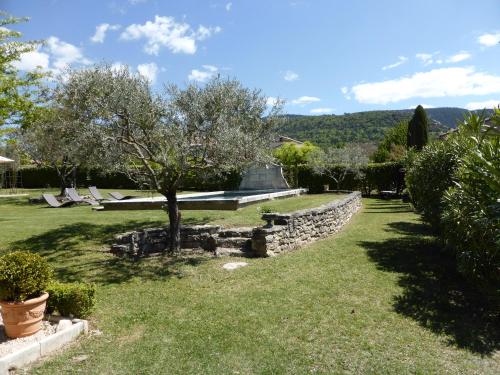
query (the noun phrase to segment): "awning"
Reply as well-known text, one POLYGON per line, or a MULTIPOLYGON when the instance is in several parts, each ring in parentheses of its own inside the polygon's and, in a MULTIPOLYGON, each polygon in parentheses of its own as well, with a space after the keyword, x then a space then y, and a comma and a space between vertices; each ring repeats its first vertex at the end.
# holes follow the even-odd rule
POLYGON ((15 161, 11 159, 4 157, 0 156, 0 164, 8 164, 15 163, 15 161))

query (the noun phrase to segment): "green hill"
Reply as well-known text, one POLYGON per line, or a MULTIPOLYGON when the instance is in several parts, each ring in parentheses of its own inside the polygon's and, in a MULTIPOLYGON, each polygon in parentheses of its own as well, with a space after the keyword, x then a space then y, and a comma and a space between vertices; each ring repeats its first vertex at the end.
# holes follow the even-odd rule
MULTIPOLYGON (((363 143, 367 142, 378 143, 383 137, 386 130, 402 120, 411 118, 414 110, 387 110, 385 111, 372 111, 352 113, 347 113, 343 115, 324 115, 316 116, 294 115, 286 115, 286 122, 278 128, 279 134, 303 141, 308 140, 318 145, 323 146, 345 143, 363 143)), ((455 127, 457 122, 461 120, 468 111, 461 108, 443 108, 426 109, 428 115, 431 120, 430 132, 431 136, 446 131, 450 128, 455 127)))

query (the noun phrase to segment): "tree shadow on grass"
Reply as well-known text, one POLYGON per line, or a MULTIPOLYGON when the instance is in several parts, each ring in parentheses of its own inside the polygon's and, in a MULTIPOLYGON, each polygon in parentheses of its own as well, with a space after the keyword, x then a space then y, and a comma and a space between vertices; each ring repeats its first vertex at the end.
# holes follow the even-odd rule
MULTIPOLYGON (((10 250, 28 250, 44 256, 55 269, 57 279, 64 281, 90 281, 98 283, 121 283, 135 277, 142 277, 150 279, 167 277, 172 276, 181 277, 182 273, 178 268, 184 265, 196 266, 208 258, 202 255, 198 256, 163 256, 134 260, 126 258, 121 258, 111 255, 108 251, 115 235, 129 231, 166 225, 163 221, 142 221, 132 220, 120 224, 100 225, 84 222, 69 224, 14 243, 10 246, 10 250)), ((202 224, 207 222, 209 218, 188 218, 182 221, 184 225, 202 224)))
POLYGON ((388 223, 388 231, 397 233, 397 237, 378 242, 364 241, 360 243, 366 249, 369 256, 381 270, 402 273, 399 284, 403 289, 403 294, 394 298, 394 309, 398 313, 412 318, 424 327, 438 334, 446 334, 450 336, 450 344, 484 355, 490 355, 496 350, 500 349, 500 314, 493 304, 486 301, 476 289, 466 282, 456 270, 454 256, 443 249, 437 238, 431 236, 431 231, 428 225, 405 222, 388 223))
POLYGON ((370 201, 370 203, 364 210, 365 213, 397 213, 412 212, 410 205, 404 203, 400 200, 395 200, 391 201, 382 201, 378 202, 370 201))

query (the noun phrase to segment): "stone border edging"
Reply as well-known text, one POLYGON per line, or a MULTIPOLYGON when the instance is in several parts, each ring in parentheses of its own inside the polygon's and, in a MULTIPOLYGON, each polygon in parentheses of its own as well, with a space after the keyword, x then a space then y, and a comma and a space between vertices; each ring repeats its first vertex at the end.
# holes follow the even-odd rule
POLYGON ((55 333, 43 339, 39 342, 35 342, 24 348, 16 352, 8 354, 0 359, 0 375, 8 375, 10 370, 14 369, 18 369, 25 366, 62 347, 76 338, 82 333, 88 333, 88 323, 86 320, 74 319, 73 318, 71 327, 55 333))

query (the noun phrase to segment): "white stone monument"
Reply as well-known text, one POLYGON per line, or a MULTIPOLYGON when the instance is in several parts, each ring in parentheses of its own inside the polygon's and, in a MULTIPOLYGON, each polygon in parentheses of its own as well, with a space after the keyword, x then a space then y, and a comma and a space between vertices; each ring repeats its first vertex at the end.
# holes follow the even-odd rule
POLYGON ((266 164, 264 165, 255 165, 249 168, 243 175, 239 188, 239 190, 263 190, 288 189, 290 188, 286 180, 283 175, 282 167, 276 164, 266 164))

